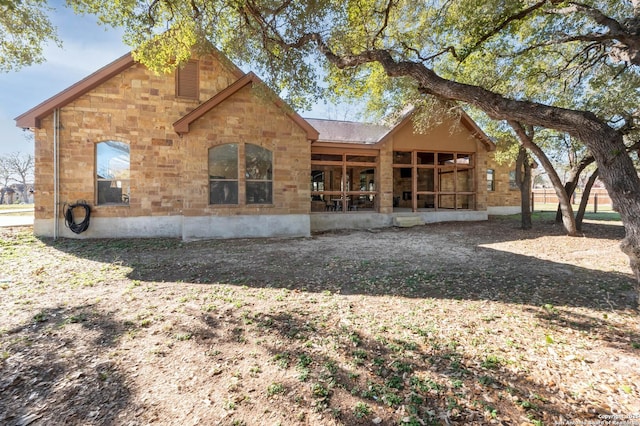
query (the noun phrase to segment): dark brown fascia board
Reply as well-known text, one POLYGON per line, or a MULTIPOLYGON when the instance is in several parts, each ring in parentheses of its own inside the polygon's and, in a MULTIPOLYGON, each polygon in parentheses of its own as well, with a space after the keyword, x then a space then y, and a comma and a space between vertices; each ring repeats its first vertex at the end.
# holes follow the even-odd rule
POLYGON ((492 151, 496 150, 496 145, 489 137, 465 111, 461 111, 461 121, 464 126, 476 137, 483 143, 488 151, 492 151))
MULTIPOLYGON (((181 135, 189 132, 190 125, 210 111, 218 105, 246 86, 252 84, 259 84, 267 87, 254 73, 250 72, 245 75, 181 118, 173 124, 175 132, 181 135)), ((284 103, 280 98, 273 94, 276 100, 274 101, 275 105, 284 110, 287 115, 307 134, 307 139, 314 141, 318 139, 319 135, 318 131, 314 128, 299 115, 284 103)))
POLYGON ((349 150, 361 150, 378 151, 379 149, 378 143, 352 142, 333 141, 325 140, 318 140, 313 143, 313 147, 320 148, 342 149, 349 150))
POLYGON ((406 113, 404 117, 400 121, 397 125, 396 125, 374 145, 379 146, 383 144, 396 133, 408 123, 412 118, 414 114, 413 108, 410 112, 406 113))
POLYGON ((40 128, 40 123, 41 119, 52 113, 55 109, 63 107, 94 88, 133 65, 134 61, 130 52, 121 57, 57 94, 19 116, 15 118, 17 127, 26 128, 40 128))

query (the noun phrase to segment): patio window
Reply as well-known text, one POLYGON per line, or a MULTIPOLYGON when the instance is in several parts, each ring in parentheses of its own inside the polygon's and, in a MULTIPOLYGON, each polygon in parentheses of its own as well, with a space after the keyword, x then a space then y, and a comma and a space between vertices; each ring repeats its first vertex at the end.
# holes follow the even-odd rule
POLYGON ((238 184, 239 180, 238 171, 238 144, 226 144, 218 146, 209 149, 209 169, 210 191, 210 204, 238 204, 238 184))
POLYGON ((441 152, 415 151, 394 151, 393 156, 393 183, 394 187, 393 198, 393 206, 400 209, 405 208, 414 211, 428 209, 475 209, 475 177, 474 158, 473 153, 441 152))
POLYGON ((273 185, 272 178, 272 152, 257 145, 249 144, 245 144, 245 165, 246 187, 246 204, 268 204, 272 203, 272 189, 273 185))
POLYGON ((96 185, 97 205, 114 204, 121 204, 128 205, 130 196, 130 149, 129 144, 123 142, 113 141, 104 141, 96 144, 96 185))
POLYGON ((213 205, 236 205, 240 204, 242 188, 244 190, 244 204, 271 204, 273 200, 273 156, 272 151, 254 144, 235 144, 231 143, 209 148, 209 203, 213 205))
POLYGON ((495 170, 493 169, 488 169, 487 172, 487 191, 491 192, 496 190, 495 189, 495 170))
POLYGON ((378 152, 373 150, 360 151, 352 150, 339 151, 332 149, 312 153, 311 190, 311 212, 347 212, 376 211, 378 152))

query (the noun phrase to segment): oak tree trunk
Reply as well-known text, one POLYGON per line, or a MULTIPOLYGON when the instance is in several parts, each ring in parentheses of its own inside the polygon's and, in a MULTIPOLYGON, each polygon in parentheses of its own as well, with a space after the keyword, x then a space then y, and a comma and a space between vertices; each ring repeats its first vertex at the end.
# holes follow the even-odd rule
MULTIPOLYGON (((593 163, 594 159, 592 155, 588 155, 579 162, 572 167, 564 187, 568 197, 571 198, 576 189, 579 178, 581 174, 587 166, 593 163)), ((559 203, 556 214, 556 223, 562 223, 562 213, 561 208, 559 203)))
POLYGON ((538 145, 534 143, 533 132, 532 126, 529 126, 529 132, 518 122, 508 121, 516 133, 523 147, 532 151, 547 173, 557 195, 562 213, 562 221, 567 234, 571 236, 577 236, 577 231, 574 216, 570 199, 567 195, 562 184, 561 180, 551 162, 545 153, 538 145))
POLYGON ((521 229, 532 229, 531 200, 531 162, 528 154, 526 148, 520 145, 518 156, 516 162, 516 182, 520 190, 521 196, 521 229))
POLYGON ((578 230, 581 231, 582 229, 582 225, 588 202, 591 190, 598 176, 598 169, 596 169, 589 178, 586 184, 582 194, 580 205, 578 211, 576 215, 576 225, 578 230))

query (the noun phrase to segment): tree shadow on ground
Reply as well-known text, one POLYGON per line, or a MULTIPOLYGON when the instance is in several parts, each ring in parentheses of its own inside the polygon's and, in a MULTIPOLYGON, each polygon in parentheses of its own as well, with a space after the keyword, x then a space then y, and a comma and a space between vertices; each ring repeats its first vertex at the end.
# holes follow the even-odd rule
POLYGON ((126 329, 124 325, 112 320, 107 314, 96 311, 91 304, 73 307, 53 307, 42 310, 30 321, 8 330, 3 330, 3 361, 0 365, 1 376, 0 385, 0 423, 7 425, 45 424, 50 425, 85 424, 116 424, 120 412, 129 404, 130 390, 123 375, 118 369, 115 362, 109 359, 108 353, 126 329), (84 337, 87 333, 93 336, 88 345, 84 337))
MULTIPOLYGON (((223 369, 213 379, 213 385, 222 388, 235 377, 241 377, 241 385, 230 389, 225 399, 239 401, 230 414, 229 423, 250 420, 242 408, 244 392, 251 388, 258 407, 269 407, 269 411, 297 413, 296 423, 300 422, 312 424, 320 419, 342 425, 395 424, 518 424, 537 421, 546 424, 571 420, 596 419, 598 414, 608 412, 601 407, 595 407, 577 397, 569 405, 557 383, 535 378, 500 357, 484 353, 470 356, 463 346, 470 343, 441 338, 437 330, 409 333, 404 339, 393 338, 382 328, 372 337, 367 337, 370 327, 344 324, 338 331, 322 326, 322 319, 312 318, 304 312, 292 312, 236 316, 227 312, 215 327, 235 330, 225 338, 219 335, 217 345, 230 343, 251 348, 264 352, 270 361, 257 370, 239 367, 236 360, 233 368, 223 369), (253 379, 264 384, 263 375, 271 378, 270 385, 256 391, 253 379)), ((211 334, 209 314, 204 314, 194 336, 211 334)), ((212 343, 206 338, 202 343, 206 346, 212 343)))
MULTIPOLYGON (((201 284, 233 284, 256 288, 283 288, 314 293, 330 292, 345 295, 390 296, 418 299, 441 299, 467 301, 490 301, 527 306, 538 309, 542 306, 592 309, 603 312, 635 310, 635 281, 630 274, 603 271, 550 261, 494 248, 502 242, 516 240, 531 241, 551 233, 560 238, 564 234, 560 227, 545 228, 545 235, 539 230, 520 231, 512 220, 492 222, 435 224, 411 229, 390 228, 378 231, 346 231, 321 234, 310 238, 287 239, 214 240, 185 243, 174 239, 62 240, 52 243, 55 248, 95 261, 119 264, 130 268, 129 279, 147 282, 179 282, 201 284)), ((639 341, 638 331, 630 325, 612 324, 600 317, 564 321, 562 327, 584 327, 599 330, 615 339, 639 341), (606 328, 612 326, 616 333, 606 333, 606 328)), ((625 234, 622 226, 586 224, 588 234, 610 239, 619 239, 625 234)), ((589 250, 591 238, 579 247, 589 250)))
MULTIPOLYGON (((613 346, 629 349, 628 340, 640 341, 637 330, 630 324, 610 324, 605 313, 635 311, 635 281, 631 275, 592 269, 537 258, 493 248, 502 242, 515 240, 532 241, 543 236, 539 230, 522 231, 511 221, 495 222, 437 224, 408 229, 387 229, 379 231, 347 231, 322 234, 310 238, 288 239, 214 240, 185 243, 174 239, 62 240, 52 243, 55 248, 94 261, 118 264, 129 268, 128 277, 133 280, 148 282, 178 282, 200 284, 232 284, 255 288, 282 288, 313 293, 329 292, 344 295, 388 296, 416 299, 439 299, 469 301, 489 301, 526 306, 537 309, 543 306, 562 308, 586 308, 602 312, 604 316, 564 320, 554 325, 567 328, 588 329, 610 337, 613 346), (616 333, 607 333, 607 327, 614 329, 616 333), (626 345, 618 345, 619 341, 627 341, 626 345)), ((588 223, 588 234, 610 239, 620 238, 624 233, 623 227, 588 223)), ((562 230, 557 227, 546 231, 562 236, 562 230)), ((589 238, 580 248, 589 249, 589 238)))
MULTIPOLYGON (((104 277, 109 265, 88 265, 85 279, 107 289, 127 287, 127 293, 110 296, 107 310, 122 302, 121 316, 131 315, 131 309, 147 309, 145 294, 166 309, 154 325, 136 327, 143 345, 156 338, 164 342, 159 350, 143 354, 152 358, 149 370, 158 386, 166 385, 169 368, 179 370, 167 392, 176 392, 171 402, 203 389, 211 389, 207 405, 191 398, 188 415, 206 424, 250 424, 262 414, 268 424, 278 423, 276 413, 287 413, 285 424, 370 424, 379 417, 383 424, 519 424, 528 420, 549 423, 562 420, 593 419, 600 413, 611 413, 612 407, 596 405, 589 395, 571 394, 573 383, 561 383, 574 367, 617 362, 615 369, 625 371, 638 364, 636 343, 640 343, 636 325, 611 322, 607 317, 637 318, 626 295, 634 283, 630 276, 564 264, 500 250, 492 245, 514 239, 535 240, 541 233, 517 231, 513 226, 500 233, 487 224, 446 224, 419 228, 327 233, 314 238, 184 242, 170 239, 146 240, 48 241, 54 248, 82 259, 115 265, 113 281, 104 277), (583 347, 571 343, 564 345, 584 360, 564 352, 556 330, 570 330, 583 347), (592 338, 601 356, 615 355, 619 360, 588 358, 592 338), (187 370, 194 357, 206 355, 196 364, 202 374, 192 374, 187 370), (541 374, 548 370, 556 376, 533 377, 528 367, 541 374), (454 316, 472 312, 473 319, 454 316)), ((105 320, 91 342, 116 341, 129 325, 112 321, 108 312, 98 312, 95 321, 105 320)), ((638 394, 636 384, 620 383, 629 389, 606 391, 606 397, 632 399, 638 394)), ((56 347, 47 347, 53 361, 65 362, 69 358, 56 347)), ((133 397, 124 379, 112 371, 126 400, 133 397)), ((171 406, 159 404, 158 413, 180 420, 171 406)), ((30 333, 31 322, 14 329, 13 334, 30 333)), ((86 371, 78 379, 89 376, 93 364, 86 360, 81 365, 86 371)), ((93 328, 68 320, 86 334, 93 328)), ((28 399, 27 384, 17 397, 28 399)), ((54 407, 54 414, 62 417, 66 413, 54 407)))
MULTIPOLYGON (((549 303, 557 306, 586 307, 601 310, 623 310, 635 307, 634 280, 630 274, 597 270, 536 258, 534 253, 523 255, 492 248, 503 241, 536 239, 541 236, 540 230, 524 231, 514 228, 512 222, 506 222, 503 227, 482 223, 437 224, 411 229, 387 229, 375 232, 357 231, 326 233, 309 238, 293 239, 216 240, 187 243, 169 239, 137 240, 73 240, 45 241, 60 250, 95 261, 123 264, 131 268, 130 279, 153 282, 220 283, 240 284, 253 287, 298 289, 310 292, 329 291, 342 294, 391 295, 412 298, 441 298, 461 300, 488 300, 536 306, 549 303)), ((621 238, 625 231, 619 226, 589 224, 589 234, 609 238, 621 238)), ((562 236, 561 230, 553 228, 555 235, 562 236)))

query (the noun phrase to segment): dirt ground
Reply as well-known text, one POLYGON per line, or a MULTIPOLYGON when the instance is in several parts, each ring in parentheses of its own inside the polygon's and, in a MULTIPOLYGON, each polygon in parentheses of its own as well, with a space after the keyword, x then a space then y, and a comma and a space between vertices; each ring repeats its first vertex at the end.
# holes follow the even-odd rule
POLYGON ((406 229, 331 232, 307 238, 184 242, 171 239, 139 240, 51 240, 34 238, 29 227, 0 229, 0 425, 280 425, 569 424, 601 424, 608 419, 640 426, 640 324, 628 261, 618 248, 624 229, 616 222, 587 222, 584 237, 568 238, 552 223, 536 223, 533 230, 521 231, 514 219, 493 219, 487 222, 434 224, 406 229))

